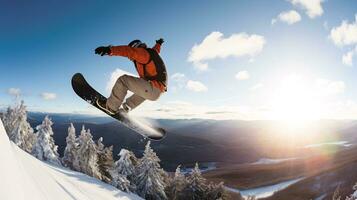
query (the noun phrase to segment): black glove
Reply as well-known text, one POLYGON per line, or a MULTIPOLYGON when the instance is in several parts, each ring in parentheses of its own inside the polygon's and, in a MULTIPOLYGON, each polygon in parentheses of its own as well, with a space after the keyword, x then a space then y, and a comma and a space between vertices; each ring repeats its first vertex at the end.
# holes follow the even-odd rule
POLYGON ((102 56, 105 55, 109 55, 111 53, 110 46, 104 47, 105 46, 101 46, 95 49, 95 54, 98 54, 102 56))
POLYGON ((156 40, 156 43, 162 45, 164 43, 164 39, 163 38, 159 38, 161 39, 156 40))

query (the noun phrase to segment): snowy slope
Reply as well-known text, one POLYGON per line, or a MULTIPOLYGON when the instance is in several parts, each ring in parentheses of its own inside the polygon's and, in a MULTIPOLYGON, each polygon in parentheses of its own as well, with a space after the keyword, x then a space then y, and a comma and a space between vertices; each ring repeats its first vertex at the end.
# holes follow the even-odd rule
POLYGON ((25 152, 9 141, 9 140, 0 119, 0 200, 21 200, 25 199, 48 200, 99 200, 103 199, 108 200, 114 199, 119 200, 136 199, 140 199, 139 197, 133 194, 125 193, 113 187, 98 180, 81 173, 72 171, 68 169, 51 165, 38 160, 29 154, 25 152))

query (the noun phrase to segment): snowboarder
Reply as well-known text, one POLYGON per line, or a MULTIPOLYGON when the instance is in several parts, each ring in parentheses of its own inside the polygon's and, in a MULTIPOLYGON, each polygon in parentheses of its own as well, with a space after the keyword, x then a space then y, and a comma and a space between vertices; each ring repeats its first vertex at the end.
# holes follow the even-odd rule
POLYGON ((117 80, 107 101, 98 99, 96 102, 99 107, 111 114, 114 115, 119 112, 126 113, 135 108, 146 100, 156 101, 167 89, 167 75, 166 68, 164 63, 159 55, 161 47, 164 41, 161 37, 156 42, 153 48, 148 48, 147 45, 139 40, 134 40, 127 45, 117 46, 101 46, 95 49, 95 54, 114 56, 121 56, 129 58, 133 62, 138 73, 139 77, 127 75, 120 76, 117 80), (134 94, 126 99, 124 103, 123 102, 128 90, 134 93, 134 94))

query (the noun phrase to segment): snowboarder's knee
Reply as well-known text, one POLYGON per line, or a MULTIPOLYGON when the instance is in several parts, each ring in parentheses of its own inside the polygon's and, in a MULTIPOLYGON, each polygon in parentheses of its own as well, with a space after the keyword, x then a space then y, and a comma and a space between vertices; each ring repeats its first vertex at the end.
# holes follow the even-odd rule
POLYGON ((123 84, 126 84, 127 81, 129 76, 125 74, 121 76, 117 79, 117 83, 120 82, 123 84))
POLYGON ((155 101, 159 99, 160 95, 155 95, 151 96, 147 99, 151 101, 155 101))
POLYGON ((117 79, 123 80, 127 80, 129 76, 125 74, 121 76, 117 79))

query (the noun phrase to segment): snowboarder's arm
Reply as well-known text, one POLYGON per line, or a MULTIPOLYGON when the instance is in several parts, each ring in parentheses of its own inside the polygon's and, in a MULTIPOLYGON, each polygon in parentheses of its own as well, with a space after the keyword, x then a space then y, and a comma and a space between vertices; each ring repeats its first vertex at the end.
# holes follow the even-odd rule
POLYGON ((111 53, 108 55, 113 56, 121 56, 126 57, 132 60, 134 60, 140 63, 146 63, 149 61, 150 57, 149 53, 143 48, 135 48, 127 46, 112 46, 110 47, 111 53))
POLYGON ((160 53, 161 47, 161 45, 157 43, 151 48, 153 49, 158 53, 160 53))
POLYGON ((164 42, 163 38, 159 38, 161 39, 156 40, 156 43, 152 49, 156 50, 158 54, 159 52, 160 54, 161 46, 164 42))

